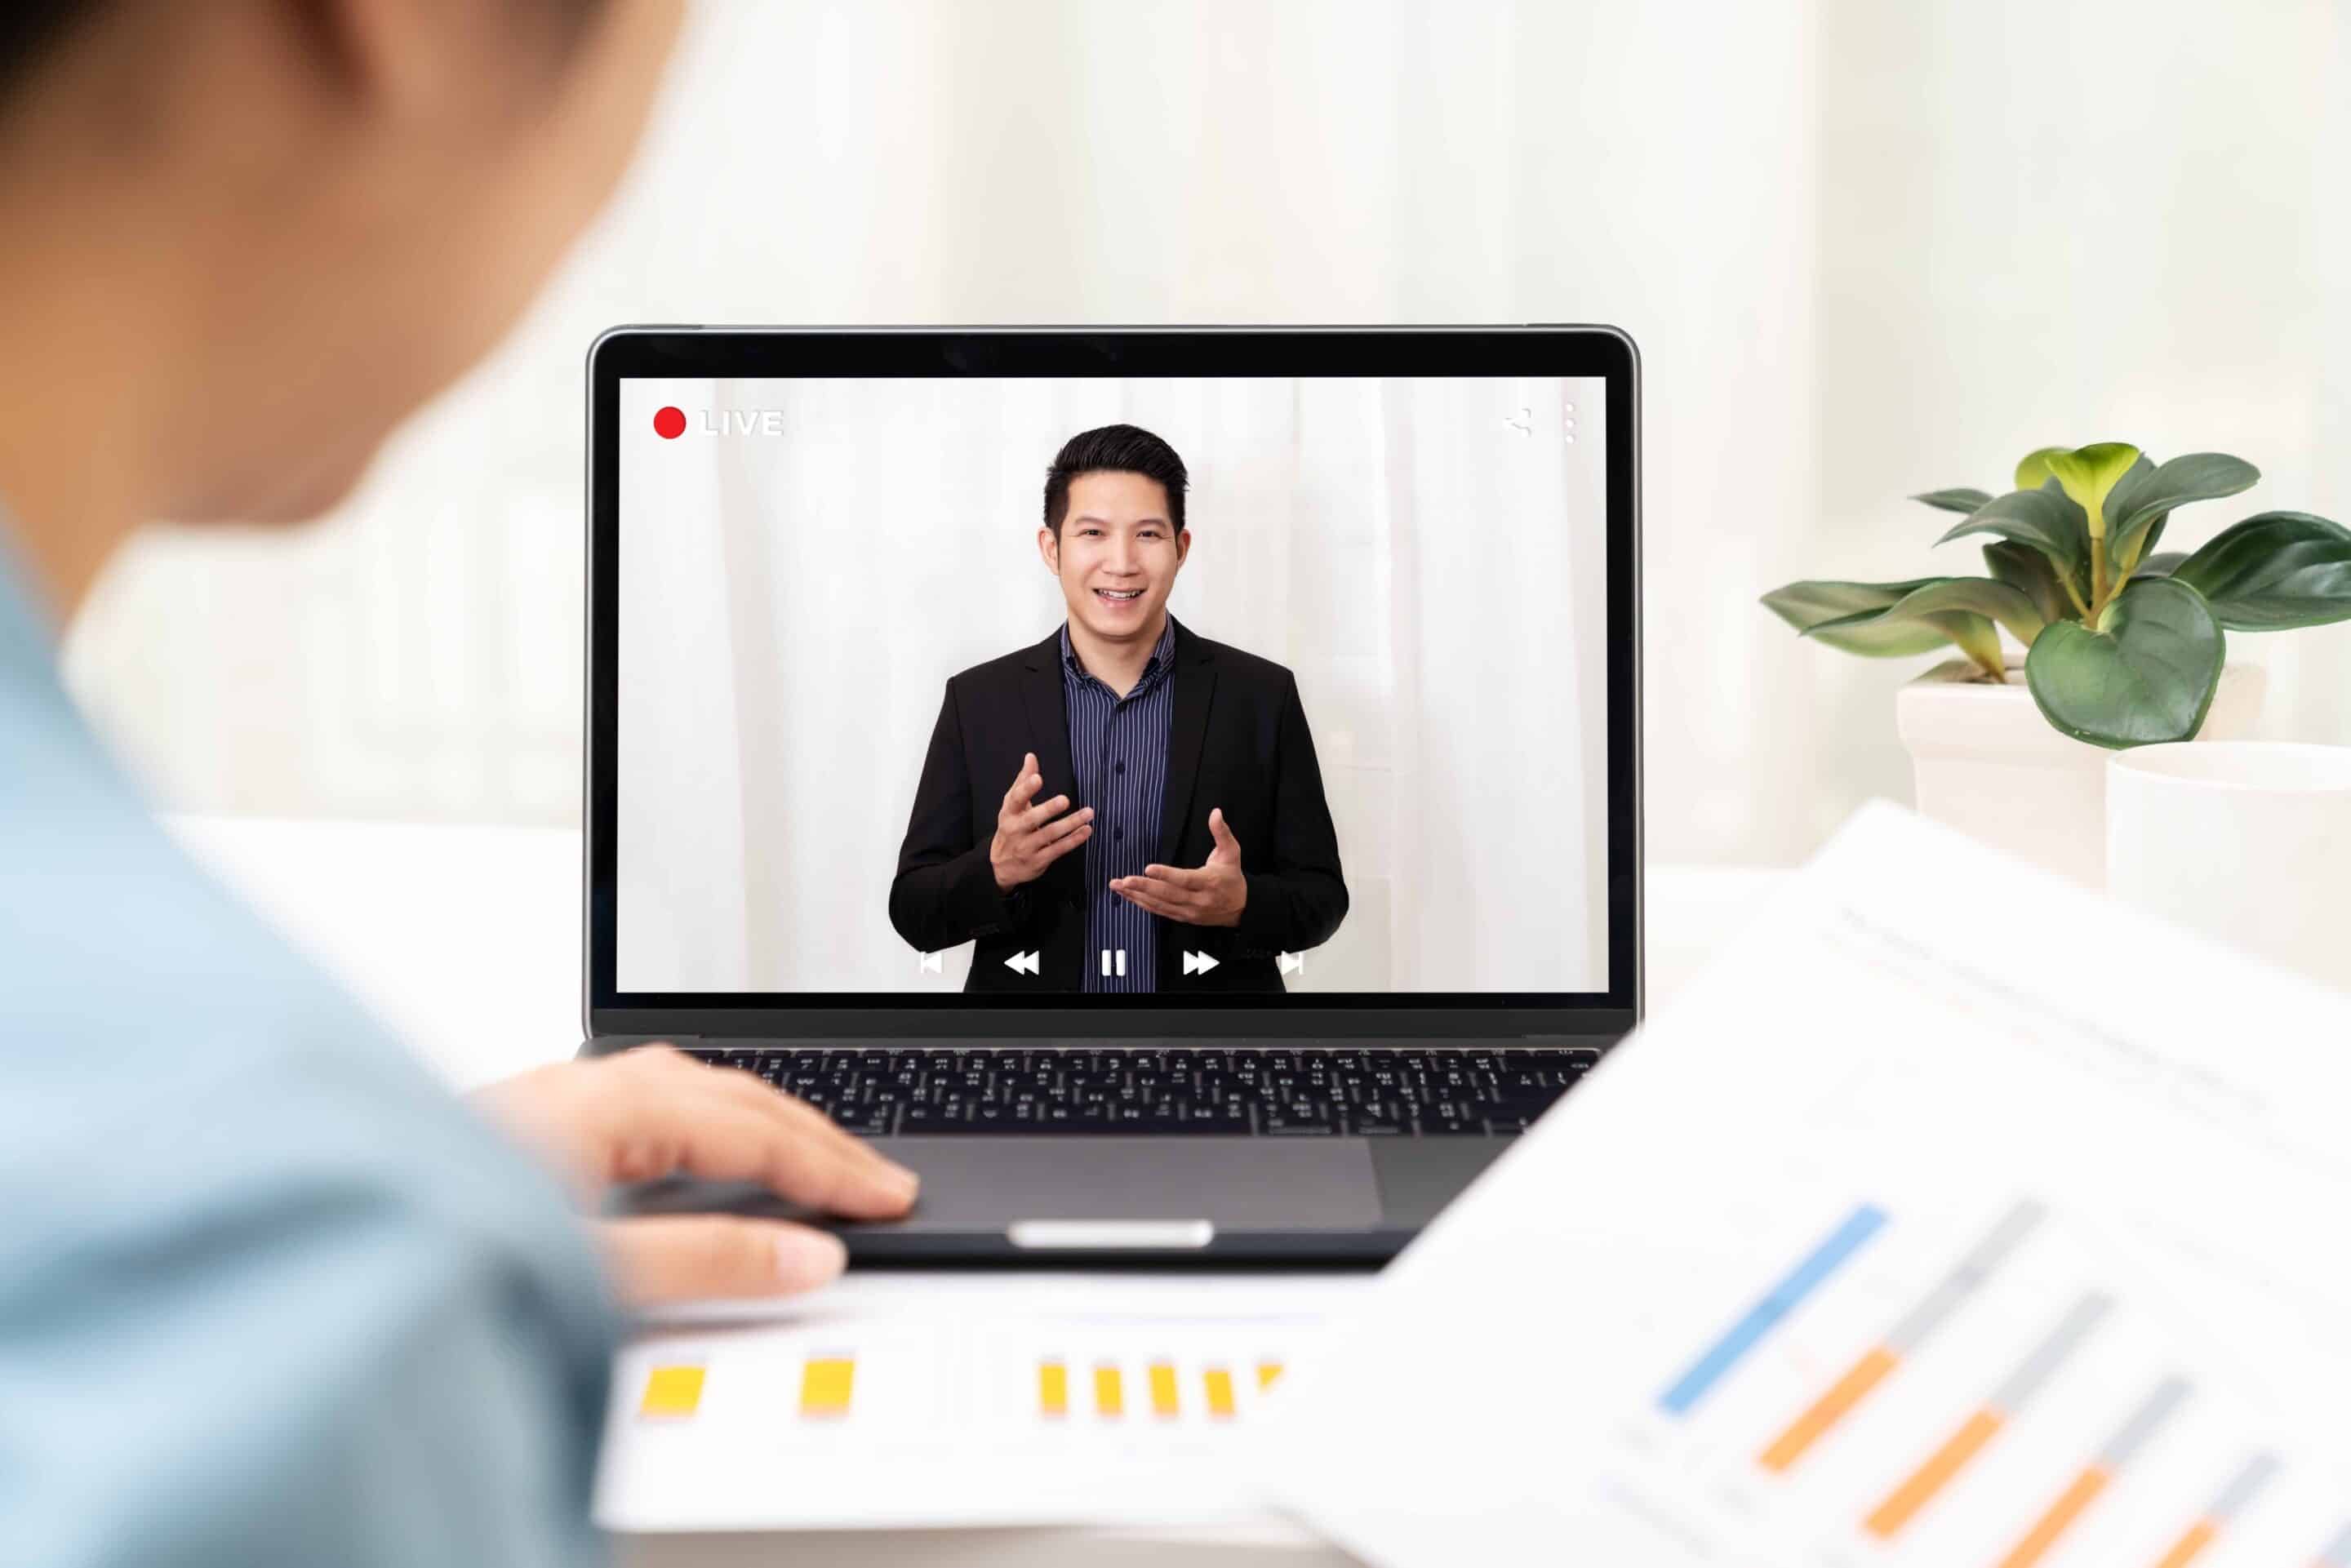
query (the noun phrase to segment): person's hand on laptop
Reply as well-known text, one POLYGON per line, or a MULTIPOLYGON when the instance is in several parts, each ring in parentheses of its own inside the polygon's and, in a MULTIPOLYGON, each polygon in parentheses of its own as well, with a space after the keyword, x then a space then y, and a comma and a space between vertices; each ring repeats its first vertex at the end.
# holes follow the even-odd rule
POLYGON ((1006 893, 1040 876, 1054 861, 1087 841, 1094 812, 1091 806, 1071 812, 1069 797, 1061 794, 1040 804, 1030 804, 1043 783, 1035 754, 1024 754, 1019 772, 1003 799, 989 855, 998 889, 1006 893))
MULTIPOLYGON (((918 1179, 809 1106, 737 1070, 708 1066, 668 1047, 645 1047, 606 1057, 550 1064, 482 1089, 473 1099, 494 1120, 554 1166, 588 1202, 609 1186, 681 1173, 716 1181, 760 1181, 786 1198, 847 1218, 878 1219, 902 1216, 914 1203, 918 1179)), ((622 1298, 634 1305, 690 1299, 789 1294, 820 1286, 841 1273, 846 1256, 839 1239, 806 1226, 729 1215, 633 1217, 601 1224, 601 1239, 622 1298)))
POLYGON ((1111 890, 1137 906, 1165 918, 1198 926, 1236 926, 1248 899, 1239 843, 1226 823, 1219 808, 1211 810, 1207 822, 1215 843, 1207 862, 1196 871, 1150 863, 1140 876, 1114 878, 1108 884, 1111 890))

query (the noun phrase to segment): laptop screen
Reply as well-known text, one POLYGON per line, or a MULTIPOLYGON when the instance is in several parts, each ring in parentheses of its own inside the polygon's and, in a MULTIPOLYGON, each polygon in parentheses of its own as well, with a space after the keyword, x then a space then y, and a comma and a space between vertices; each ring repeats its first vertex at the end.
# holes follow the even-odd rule
POLYGON ((1220 1002, 1597 995, 1610 988, 1608 402, 1603 379, 1565 376, 622 377, 617 382, 610 834, 612 988, 629 996, 1023 998, 1053 1007, 1220 1002))

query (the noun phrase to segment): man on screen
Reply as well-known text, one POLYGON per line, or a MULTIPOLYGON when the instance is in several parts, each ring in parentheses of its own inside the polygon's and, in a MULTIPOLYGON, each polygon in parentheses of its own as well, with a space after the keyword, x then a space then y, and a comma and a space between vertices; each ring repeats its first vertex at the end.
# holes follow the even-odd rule
POLYGON ((998 992, 1206 993, 1283 990, 1281 960, 1328 940, 1349 902, 1310 729, 1288 669, 1193 633, 1166 612, 1168 597, 1192 542, 1184 520, 1187 471, 1175 449, 1148 431, 1121 423, 1082 433, 1067 441, 1048 472, 1038 549, 1067 602, 1066 623, 1040 643, 954 675, 929 745, 889 900, 897 932, 923 953, 977 942, 967 990, 998 992))

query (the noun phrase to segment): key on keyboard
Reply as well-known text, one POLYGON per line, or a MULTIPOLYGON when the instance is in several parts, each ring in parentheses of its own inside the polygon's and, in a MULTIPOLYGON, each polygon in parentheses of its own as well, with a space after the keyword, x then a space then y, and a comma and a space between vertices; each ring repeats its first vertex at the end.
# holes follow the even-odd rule
POLYGON ((748 1072, 817 1106, 847 1129, 867 1135, 991 1133, 1203 1134, 1307 1137, 1344 1135, 1508 1135, 1522 1130, 1598 1063, 1601 1051, 1588 1048, 1479 1050, 1280 1047, 1144 1050, 862 1049, 736 1046, 694 1047, 689 1055, 748 1072))

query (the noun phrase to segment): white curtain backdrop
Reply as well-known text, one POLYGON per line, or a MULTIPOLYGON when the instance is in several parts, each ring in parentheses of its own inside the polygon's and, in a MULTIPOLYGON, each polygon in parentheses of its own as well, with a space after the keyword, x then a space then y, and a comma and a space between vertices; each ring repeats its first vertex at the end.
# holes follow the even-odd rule
MULTIPOLYGON (((570 821, 578 804, 581 354, 614 321, 1033 322, 1614 320, 1641 342, 1646 370, 1648 849, 1657 859, 1782 862, 1802 855, 1865 795, 1908 793, 1890 694, 1924 662, 1864 663, 1797 643, 1753 601, 1794 576, 1905 578, 1972 565, 1904 495, 1941 484, 1996 484, 2021 452, 2051 442, 2126 437, 2158 453, 2231 450, 2268 475, 2243 500, 2184 512, 2168 538, 2187 547, 2251 510, 2291 506, 2351 521, 2350 15, 2339 0, 1906 0, 1635 5, 1591 0, 715 0, 700 7, 644 154, 617 204, 512 342, 400 438, 368 490, 324 529, 298 540, 154 536, 115 572, 75 638, 76 679, 170 800, 190 808, 570 821)), ((2269 734, 2351 742, 2351 627, 2231 642, 2273 671, 2269 734)))
POLYGON ((617 945, 622 990, 898 990, 960 984, 967 949, 930 979, 887 922, 886 891, 946 676, 1038 641, 1063 619, 1061 594, 1034 546, 1045 465, 1070 434, 1113 421, 1139 423, 1171 441, 1192 469, 1191 550, 1170 606, 1191 629, 1287 665, 1298 675, 1345 863, 1352 909, 1336 938, 1310 956, 1296 988, 1323 991, 1605 989, 1604 409, 1596 382, 1229 379, 1221 382, 636 382, 622 393, 617 945), (779 412, 781 434, 704 435, 703 409, 779 412), (651 434, 664 403, 690 410, 690 434, 674 442, 651 434))

